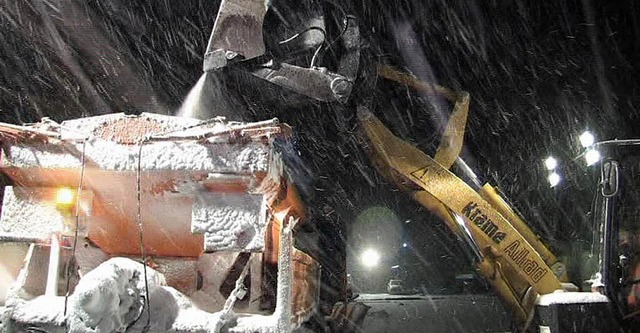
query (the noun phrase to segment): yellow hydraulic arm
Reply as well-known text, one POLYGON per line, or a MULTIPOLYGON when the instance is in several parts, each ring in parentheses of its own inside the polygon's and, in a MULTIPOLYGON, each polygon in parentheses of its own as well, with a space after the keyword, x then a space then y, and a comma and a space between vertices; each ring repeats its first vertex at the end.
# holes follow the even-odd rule
POLYGON ((480 253, 476 266, 478 270, 511 307, 517 319, 524 324, 529 320, 537 294, 546 294, 562 288, 560 281, 566 280, 565 268, 503 199, 491 185, 487 184, 475 190, 454 174, 448 170, 458 158, 461 149, 469 106, 469 96, 467 92, 456 93, 442 87, 429 85, 403 73, 398 72, 387 66, 379 65, 378 72, 381 76, 413 87, 427 93, 441 94, 454 103, 454 110, 448 123, 439 148, 433 158, 406 142, 393 135, 376 117, 363 107, 358 109, 358 116, 362 129, 369 141, 369 149, 373 162, 381 173, 411 194, 414 199, 444 220, 448 227, 459 236, 470 240, 480 253))

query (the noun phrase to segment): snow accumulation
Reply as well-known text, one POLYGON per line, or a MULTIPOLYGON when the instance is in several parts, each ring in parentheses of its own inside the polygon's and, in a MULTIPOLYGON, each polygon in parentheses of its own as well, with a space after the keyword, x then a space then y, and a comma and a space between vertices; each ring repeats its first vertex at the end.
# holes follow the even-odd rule
MULTIPOLYGON (((200 136, 209 133, 218 133, 233 129, 262 124, 257 122, 247 124, 225 121, 216 118, 213 122, 204 122, 194 119, 148 114, 137 116, 126 116, 121 113, 64 121, 59 129, 63 143, 56 144, 31 142, 27 144, 16 143, 6 148, 2 157, 6 166, 53 168, 78 168, 81 163, 84 139, 87 139, 84 148, 87 165, 96 167, 103 170, 132 171, 137 169, 139 155, 141 155, 141 169, 206 171, 217 172, 243 172, 266 171, 268 164, 268 147, 259 142, 237 143, 227 143, 229 135, 221 135, 216 139, 214 135, 208 143, 177 140, 181 137, 200 136), (179 131, 175 140, 145 142, 142 149, 137 145, 118 144, 119 136, 130 136, 129 129, 116 127, 117 123, 126 120, 128 117, 149 124, 150 130, 156 131, 162 129, 163 133, 179 131), (101 136, 94 133, 100 130, 107 132, 101 136), (184 129, 199 124, 205 125, 185 130, 184 129), (116 124, 114 128, 105 128, 109 124, 116 124)), ((274 120, 265 124, 278 123, 274 120)))
POLYGON ((267 224, 266 214, 266 206, 263 195, 239 194, 211 192, 202 192, 195 195, 192 212, 191 229, 192 233, 204 233, 205 251, 224 250, 239 250, 248 251, 261 250, 264 246, 264 237, 267 224))
POLYGON ((49 204, 45 201, 37 200, 48 189, 38 188, 24 188, 20 187, 6 186, 4 190, 4 195, 0 220, 0 234, 9 234, 19 237, 28 237, 46 239, 58 230, 62 230, 63 218, 53 205, 49 204), (40 223, 40 221, 46 221, 46 223, 40 223))
POLYGON ((609 302, 608 298, 604 295, 594 292, 567 292, 560 290, 556 291, 556 292, 544 295, 540 295, 537 300, 537 305, 543 306, 547 306, 555 304, 570 304, 593 303, 607 303, 609 302))
MULTIPOLYGON (((135 171, 138 167, 138 156, 141 156, 141 170, 181 170, 237 173, 244 172, 267 171, 268 163, 268 147, 260 143, 234 144, 201 144, 193 142, 154 142, 143 145, 142 149, 138 146, 120 145, 97 138, 87 140, 85 149, 86 165, 105 170, 126 171, 135 171)), ((36 166, 47 169, 62 168, 77 168, 81 166, 83 143, 69 144, 65 146, 54 146, 42 143, 31 143, 27 145, 16 144, 7 148, 2 157, 7 166, 22 167, 32 167, 36 166)))
MULTIPOLYGON (((81 279, 69 301, 69 310, 68 322, 71 332, 123 332, 140 317, 145 305, 145 284, 142 264, 126 258, 114 258, 105 262, 90 272, 81 279)), ((150 299, 164 283, 164 277, 151 268, 147 268, 147 282, 150 299)), ((158 321, 154 321, 154 325, 160 325, 158 321)))
POLYGON ((231 332, 285 332, 277 329, 279 321, 278 311, 271 316, 249 315, 244 316, 233 313, 224 316, 222 312, 209 313, 198 308, 183 294, 172 288, 163 285, 163 276, 147 267, 149 290, 149 312, 152 317, 148 320, 145 304, 142 264, 126 258, 112 258, 82 278, 76 290, 70 299, 70 311, 67 319, 71 332, 142 332, 148 321, 150 332, 219 332, 224 325, 231 332))
MULTIPOLYGON (((101 272, 108 274, 97 279, 93 278, 85 285, 89 288, 82 290, 80 297, 76 299, 76 292, 70 300, 75 300, 70 307, 70 312, 68 316, 69 331, 78 333, 91 332, 143 332, 148 323, 150 332, 218 332, 226 322, 221 320, 220 313, 211 313, 203 311, 192 304, 188 297, 171 287, 157 284, 155 286, 149 285, 149 312, 145 309, 144 288, 144 282, 142 272, 142 265, 129 259, 117 258, 122 262, 127 261, 128 271, 135 266, 135 274, 130 277, 137 281, 121 283, 125 279, 117 278, 113 272, 101 272)), ((148 277, 161 275, 147 267, 148 277)), ((118 271, 122 271, 123 266, 116 265, 118 271)))
POLYGON ((10 314, 13 320, 21 323, 44 324, 63 325, 64 321, 63 308, 64 310, 64 297, 52 296, 40 296, 28 301, 15 299, 10 302, 8 302, 5 311, 10 311, 10 314))
POLYGON ((66 325, 68 332, 81 333, 126 332, 143 332, 148 324, 149 332, 206 333, 217 333, 223 330, 233 333, 286 333, 292 331, 292 292, 293 274, 291 264, 292 239, 290 227, 285 227, 282 232, 279 265, 276 309, 272 315, 249 315, 223 311, 212 313, 203 311, 194 305, 188 297, 171 287, 166 286, 163 275, 147 266, 147 283, 149 290, 149 301, 145 296, 144 270, 141 263, 125 258, 112 258, 91 271, 82 278, 68 301, 68 310, 66 321, 63 315, 64 297, 41 296, 29 301, 13 297, 4 310, 10 314, 12 322, 33 324, 56 325, 60 329, 66 325))

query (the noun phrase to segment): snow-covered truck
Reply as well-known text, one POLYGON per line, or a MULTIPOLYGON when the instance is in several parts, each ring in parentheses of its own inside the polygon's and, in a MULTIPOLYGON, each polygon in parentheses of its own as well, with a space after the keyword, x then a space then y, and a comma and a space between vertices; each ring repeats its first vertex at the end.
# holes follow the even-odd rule
POLYGON ((297 328, 314 313, 318 305, 320 267, 316 260, 293 246, 292 231, 305 223, 305 208, 285 174, 276 142, 290 139, 291 129, 275 119, 256 123, 227 122, 222 117, 206 121, 153 114, 130 115, 111 114, 65 121, 60 124, 46 118, 39 123, 21 126, 0 123, 1 160, 0 171, 5 183, 0 222, 2 327, 9 332, 34 330, 89 332, 134 331, 215 332, 223 328, 231 332, 282 332, 297 328))

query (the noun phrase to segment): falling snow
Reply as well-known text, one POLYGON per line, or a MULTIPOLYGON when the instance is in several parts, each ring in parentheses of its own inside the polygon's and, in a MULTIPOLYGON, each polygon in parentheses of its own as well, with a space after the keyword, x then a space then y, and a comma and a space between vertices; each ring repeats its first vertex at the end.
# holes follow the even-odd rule
MULTIPOLYGON (((87 124, 62 121, 101 114, 104 122, 119 113, 176 115, 205 119, 223 115, 229 120, 253 122, 276 117, 294 128, 291 142, 276 142, 285 164, 283 168, 307 206, 312 227, 301 231, 321 234, 315 255, 320 258, 326 290, 342 290, 348 274, 356 292, 385 292, 390 273, 380 268, 401 263, 410 266, 421 289, 429 294, 469 294, 468 288, 488 293, 481 281, 470 286, 455 279, 460 274, 473 273, 468 251, 453 232, 410 197, 406 188, 398 189, 375 171, 355 117, 356 106, 366 106, 396 134, 431 155, 435 152, 452 106, 445 99, 378 77, 376 63, 388 64, 421 80, 471 94, 471 104, 462 157, 483 181, 497 186, 551 250, 566 261, 570 281, 581 287, 597 271, 600 226, 593 223, 592 204, 600 165, 586 166, 579 137, 588 128, 597 140, 640 138, 640 2, 619 0, 481 2, 433 0, 327 2, 315 9, 316 2, 270 1, 274 8, 266 19, 263 32, 269 58, 308 66, 319 40, 324 39, 317 64, 334 72, 349 64, 342 57, 343 20, 356 20, 361 36, 355 90, 347 104, 319 102, 282 89, 245 71, 244 64, 233 63, 220 72, 202 73, 203 57, 220 2, 193 0, 138 3, 125 0, 101 1, 41 1, 7 0, 0 5, 0 122, 19 124, 35 122, 45 117, 66 125, 65 138, 84 138, 86 133, 75 133, 87 124), (380 255, 378 270, 362 270, 358 263, 362 251, 375 246, 394 249, 380 255), (280 43, 317 22, 317 12, 327 18, 326 37, 314 30, 290 43, 280 43), (553 188, 543 161, 550 156, 557 158, 553 188), (370 210, 393 213, 369 216, 370 210), (371 286, 357 281, 372 280, 371 286)), ((228 145, 197 145, 186 142, 155 142, 139 151, 137 146, 119 146, 91 136, 86 144, 87 159, 105 169, 136 171, 139 153, 144 168, 208 170, 223 173, 268 171, 269 157, 262 144, 239 142, 228 145)), ((228 228, 226 236, 207 240, 210 246, 261 248, 263 241, 245 210, 212 206, 198 213, 216 217, 216 223, 197 225, 201 230, 228 228)), ((20 167, 77 167, 80 154, 67 154, 42 143, 36 152, 19 144, 6 148, 6 138, 0 136, 1 162, 20 167)), ((173 326, 179 332, 191 321, 203 329, 218 319, 192 306, 176 291, 163 286, 156 289, 182 309, 173 326)), ((254 319, 238 317, 238 324, 254 327, 254 319)), ((28 229, 25 216, 36 213, 23 210, 20 227, 28 229)), ((322 294, 331 305, 340 297, 322 294)), ((639 220, 635 211, 626 216, 630 222, 639 220)), ((548 299, 564 299, 571 294, 551 295, 548 299)), ((38 302, 58 304, 58 300, 40 298, 38 302)), ((184 118, 187 128, 200 120, 184 118)), ((80 151, 79 140, 66 148, 80 151)), ((42 319, 40 312, 24 311, 42 319)), ((1 176, 0 186, 10 183, 1 176)))

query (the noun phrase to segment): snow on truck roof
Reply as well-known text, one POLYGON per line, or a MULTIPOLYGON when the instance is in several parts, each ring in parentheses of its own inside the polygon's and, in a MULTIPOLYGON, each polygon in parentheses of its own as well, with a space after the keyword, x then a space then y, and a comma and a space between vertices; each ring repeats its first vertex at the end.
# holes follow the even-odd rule
POLYGON ((287 125, 279 124, 277 119, 252 123, 228 122, 220 117, 204 121, 193 119, 145 113, 138 116, 131 116, 120 113, 107 115, 68 120, 58 124, 48 119, 36 124, 21 126, 0 123, 0 142, 4 137, 3 162, 4 166, 54 168, 73 168, 79 166, 80 158, 76 152, 82 148, 90 165, 107 170, 134 170, 138 167, 136 155, 141 154, 141 170, 179 170, 235 172, 258 171, 266 171, 266 155, 268 150, 262 141, 266 138, 277 136, 287 137, 290 130, 287 125), (53 145, 57 149, 45 149, 45 145, 53 145), (144 144, 144 149, 138 153, 139 144, 144 144))

